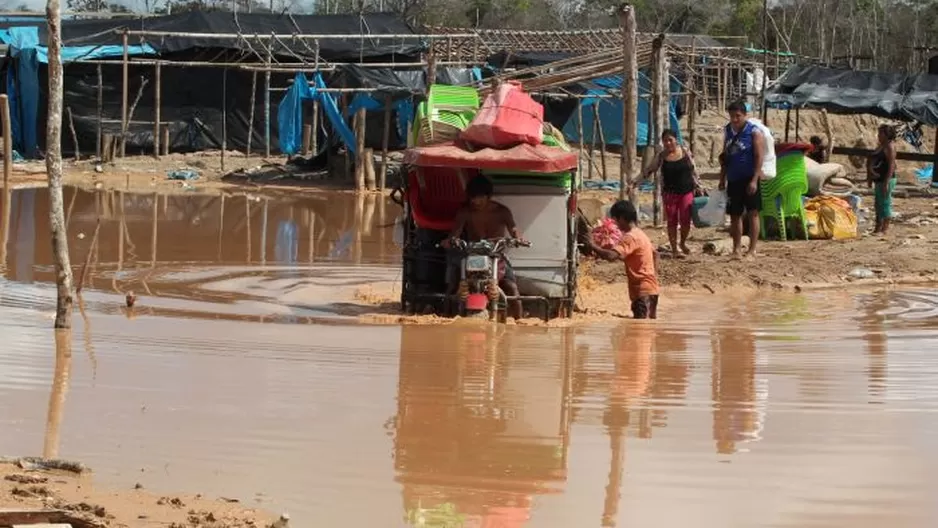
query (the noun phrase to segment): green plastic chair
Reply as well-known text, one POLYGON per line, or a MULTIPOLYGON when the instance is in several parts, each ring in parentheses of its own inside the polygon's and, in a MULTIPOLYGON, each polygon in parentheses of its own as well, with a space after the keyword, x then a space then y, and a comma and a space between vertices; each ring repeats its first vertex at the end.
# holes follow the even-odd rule
POLYGON ((413 132, 412 145, 422 145, 454 140, 462 130, 468 127, 477 112, 480 105, 478 93, 476 89, 472 87, 450 86, 446 85, 431 85, 427 99, 418 105, 415 126, 413 132))
POLYGON ((782 242, 787 240, 787 219, 795 218, 801 223, 804 240, 808 239, 807 219, 802 198, 808 190, 808 184, 805 160, 803 152, 791 152, 783 155, 776 160, 776 177, 766 181, 762 182, 761 189, 762 207, 760 213, 760 231, 763 239, 766 239, 766 218, 773 218, 778 226, 779 238, 782 242))

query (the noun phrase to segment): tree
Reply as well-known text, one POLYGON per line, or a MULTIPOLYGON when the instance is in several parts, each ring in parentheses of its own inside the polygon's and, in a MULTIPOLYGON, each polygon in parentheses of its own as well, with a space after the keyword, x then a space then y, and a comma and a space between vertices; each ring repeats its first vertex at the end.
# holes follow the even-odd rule
POLYGON ((61 57, 61 20, 59 0, 47 0, 46 13, 48 29, 48 84, 47 139, 46 167, 48 176, 50 221, 53 251, 53 261, 57 290, 56 316, 54 324, 55 328, 70 328, 72 307, 72 275, 68 249, 62 186, 63 164, 62 160, 61 143, 63 96, 63 67, 61 57))

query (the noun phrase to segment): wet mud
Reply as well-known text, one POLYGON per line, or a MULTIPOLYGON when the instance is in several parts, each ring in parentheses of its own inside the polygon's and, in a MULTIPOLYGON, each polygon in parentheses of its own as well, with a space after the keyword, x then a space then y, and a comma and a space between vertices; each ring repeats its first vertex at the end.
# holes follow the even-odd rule
POLYGON ((229 527, 270 521, 270 512, 289 512, 296 526, 734 526, 931 526, 937 489, 937 360, 938 296, 933 288, 845 290, 719 295, 696 293, 663 298, 663 320, 643 323, 622 318, 624 307, 587 315, 575 325, 493 324, 478 321, 419 318, 402 326, 394 307, 397 273, 391 229, 393 207, 362 201, 362 216, 372 206, 371 231, 357 229, 357 198, 347 195, 266 199, 262 196, 108 197, 66 189, 74 262, 93 252, 67 356, 49 327, 53 299, 45 201, 41 194, 13 200, 0 283, 0 431, 0 455, 75 459, 92 469, 91 475, 62 477, 1 463, 0 509, 59 500, 93 518, 101 506, 113 525, 185 524, 193 514, 229 527), (96 248, 90 242, 99 215, 103 219, 96 248), (130 290, 139 298, 132 310, 123 301, 130 290))

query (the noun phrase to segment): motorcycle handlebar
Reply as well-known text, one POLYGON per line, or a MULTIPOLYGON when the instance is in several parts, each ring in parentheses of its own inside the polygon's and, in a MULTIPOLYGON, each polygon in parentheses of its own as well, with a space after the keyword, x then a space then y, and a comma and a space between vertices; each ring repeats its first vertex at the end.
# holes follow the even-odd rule
MULTIPOLYGON (((505 247, 523 247, 528 248, 532 246, 530 241, 508 237, 502 237, 504 238, 492 239, 488 239, 493 243, 495 248, 497 248, 501 245, 505 247)), ((450 238, 452 248, 461 250, 467 248, 470 243, 460 238, 450 238)), ((443 247, 441 243, 436 245, 436 247, 443 247)))

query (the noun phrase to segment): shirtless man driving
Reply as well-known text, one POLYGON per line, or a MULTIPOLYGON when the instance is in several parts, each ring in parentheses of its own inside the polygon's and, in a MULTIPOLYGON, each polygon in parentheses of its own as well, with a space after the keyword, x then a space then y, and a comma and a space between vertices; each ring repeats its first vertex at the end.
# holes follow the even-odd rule
MULTIPOLYGON (((465 240, 472 242, 488 239, 498 239, 508 235, 519 240, 524 240, 516 225, 511 211, 504 205, 491 199, 493 192, 493 186, 489 179, 480 175, 469 181, 466 187, 467 203, 457 212, 453 229, 449 237, 440 244, 444 247, 451 248, 452 239, 461 237, 465 232, 465 240)), ((519 292, 511 264, 503 257, 499 262, 499 285, 508 297, 517 296, 519 292)), ((519 320, 523 314, 520 300, 509 301, 509 315, 519 320)))

